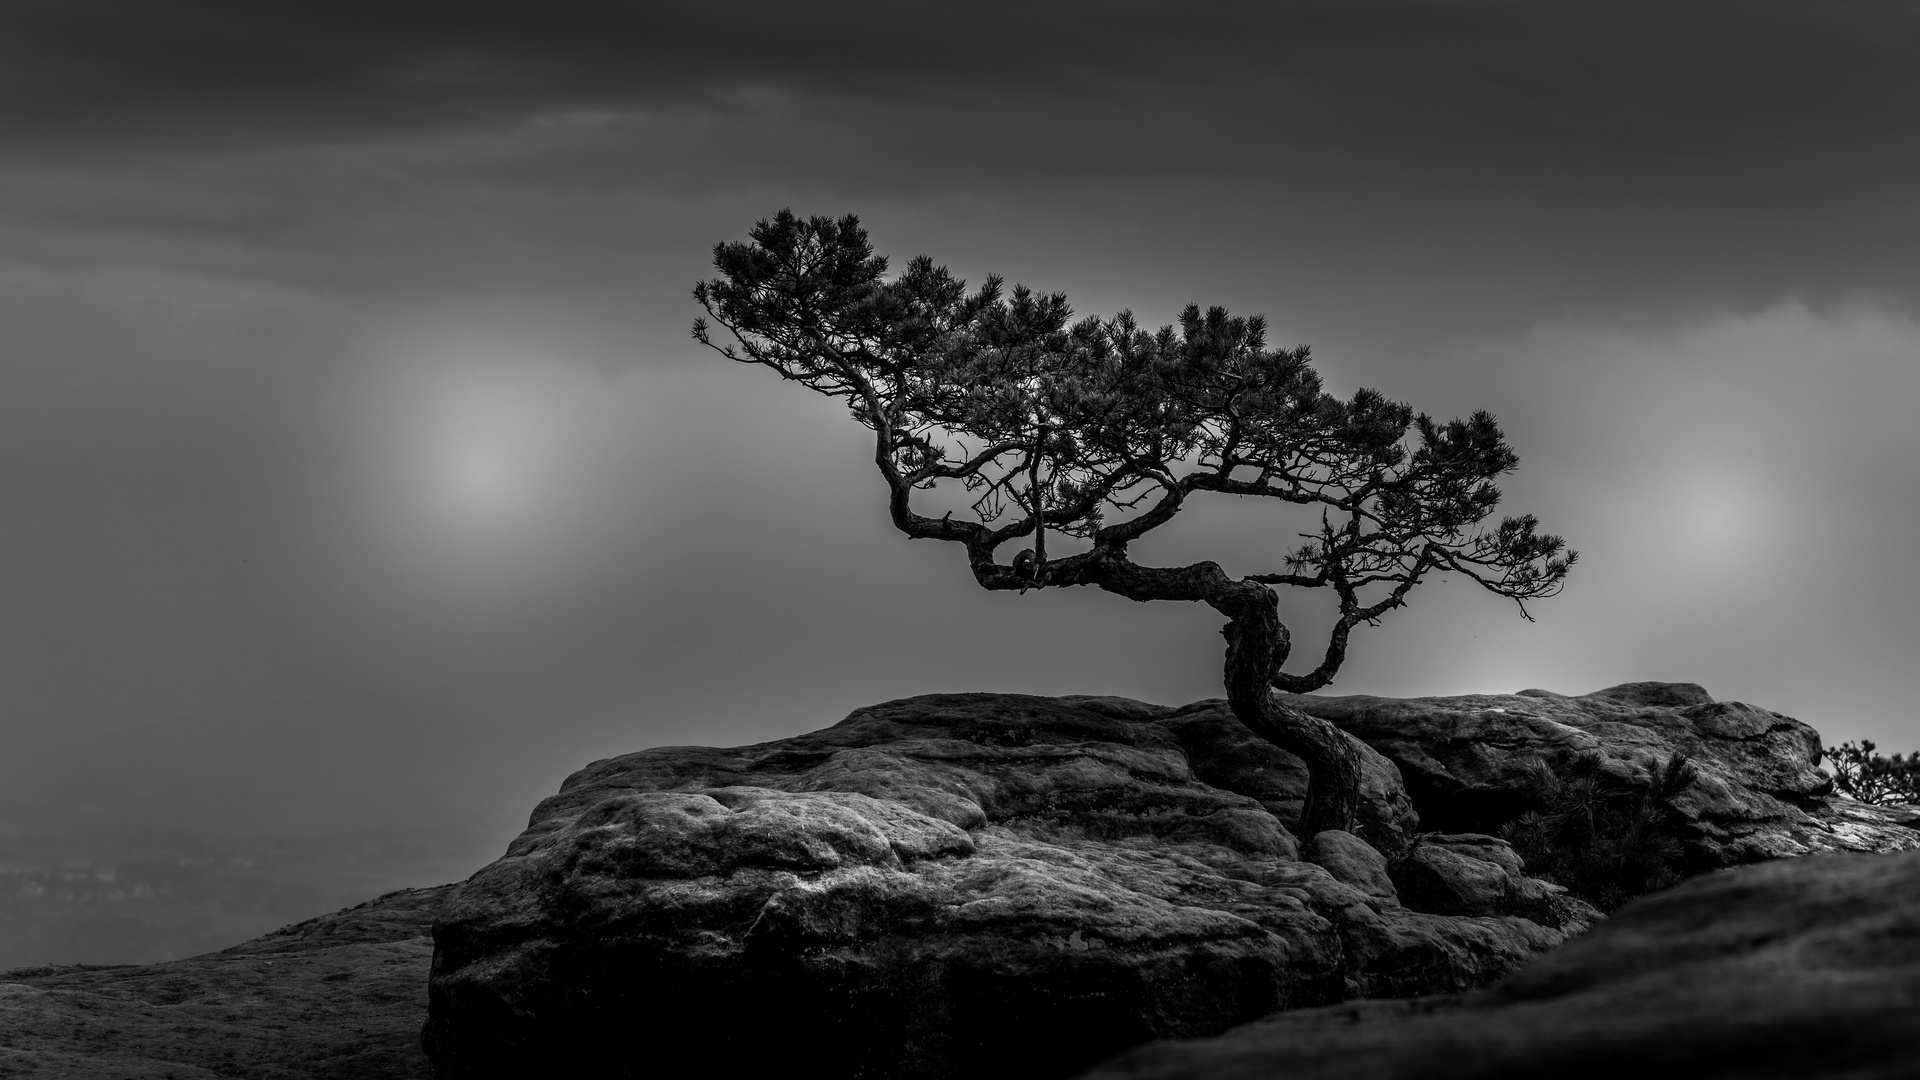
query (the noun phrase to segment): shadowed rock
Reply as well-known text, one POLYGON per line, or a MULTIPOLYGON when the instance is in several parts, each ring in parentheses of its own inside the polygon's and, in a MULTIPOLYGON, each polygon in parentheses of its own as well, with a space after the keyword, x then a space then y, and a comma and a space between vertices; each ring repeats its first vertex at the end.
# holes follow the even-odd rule
MULTIPOLYGON (((1398 903, 1381 852, 1417 849, 1416 820, 1392 763, 1370 752, 1360 834, 1315 837, 1305 862, 1287 820, 1298 813, 1306 776, 1298 763, 1254 738, 1215 702, 1173 711, 1119 699, 974 694, 925 696, 862 709, 829 730, 739 749, 662 748, 591 764, 540 805, 506 855, 459 888, 438 920, 426 1042, 441 1077, 785 1075, 796 1061, 831 1061, 834 1074, 851 1077, 1062 1076, 1145 1038, 1212 1033, 1273 1011, 1340 1001, 1358 994, 1432 994, 1481 985, 1587 927, 1592 909, 1560 897, 1525 916, 1507 912, 1509 889, 1496 890, 1502 909, 1433 915, 1398 903)), ((1522 876, 1510 852, 1487 872, 1522 876)))
POLYGON ((1485 1078, 1659 1076, 1873 1080, 1920 1075, 1913 1044, 1920 1001, 1920 851, 1883 855, 1822 855, 1709 874, 1624 907, 1592 932, 1479 994, 1414 1001, 1363 1002, 1280 1015, 1213 1039, 1142 1047, 1086 1075, 1085 1080, 1234 1080, 1277 1077, 1363 1080, 1481 1080, 1485 1078))
POLYGON ((1391 906, 1400 906, 1400 899, 1391 875, 1389 863, 1381 853, 1354 834, 1341 830, 1324 830, 1306 844, 1305 857, 1327 869, 1335 878, 1358 889, 1372 899, 1391 906))
POLYGON ((1400 900, 1419 910, 1451 915, 1504 914, 1550 921, 1564 900, 1565 889, 1526 876, 1521 859, 1499 838, 1477 834, 1421 834, 1407 855, 1389 868, 1400 900))

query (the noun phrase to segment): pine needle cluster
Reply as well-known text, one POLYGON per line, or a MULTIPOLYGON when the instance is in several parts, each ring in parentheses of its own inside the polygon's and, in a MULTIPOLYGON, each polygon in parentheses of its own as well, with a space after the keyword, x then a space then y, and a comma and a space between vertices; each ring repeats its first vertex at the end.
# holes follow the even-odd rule
POLYGON ((1557 770, 1540 761, 1533 763, 1528 787, 1536 807, 1497 830, 1522 858, 1533 876, 1559 885, 1604 911, 1611 911, 1632 898, 1669 887, 1682 878, 1684 820, 1674 801, 1697 781, 1697 770, 1683 753, 1653 764, 1644 782, 1632 785, 1607 774, 1602 754, 1590 751, 1565 760, 1557 770))
POLYGON ((1834 773, 1834 783, 1839 792, 1861 802, 1885 805, 1920 805, 1920 751, 1905 755, 1897 753, 1889 758, 1878 753, 1875 742, 1863 739, 1858 745, 1851 742, 1824 749, 1828 767, 1834 773))

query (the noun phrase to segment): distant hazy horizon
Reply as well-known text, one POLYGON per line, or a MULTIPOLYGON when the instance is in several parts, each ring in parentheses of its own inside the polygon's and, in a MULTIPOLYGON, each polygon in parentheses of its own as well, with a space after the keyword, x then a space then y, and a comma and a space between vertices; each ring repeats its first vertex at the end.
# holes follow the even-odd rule
MULTIPOLYGON (((1441 417, 1493 410, 1522 458, 1500 512, 1533 512, 1583 554, 1564 595, 1534 605, 1537 623, 1459 580, 1426 585, 1380 627, 1362 629, 1333 693, 1587 692, 1630 680, 1688 681, 1890 750, 1919 749, 1920 457, 1920 10, 1892 3, 1350 3, 1045 5, 504 5, 29 0, 0 14, 0 740, 0 862, 60 834, 429 836, 380 880, 422 878, 500 850, 536 801, 589 759, 667 743, 743 744, 816 729, 867 703, 936 690, 1113 693, 1173 704, 1218 694, 1219 621, 1206 611, 1080 592, 982 593, 955 552, 893 533, 860 429, 832 403, 699 350, 687 335, 712 248, 777 210, 862 216, 882 252, 1066 292, 1083 315, 1130 309, 1157 325, 1191 301, 1268 315, 1277 342, 1310 344, 1331 391, 1371 386, 1441 417)), ((1139 553, 1169 562, 1215 557, 1236 573, 1269 567, 1298 524, 1230 500, 1195 508, 1139 553)), ((1325 618, 1311 597, 1287 597, 1304 657, 1325 618)))

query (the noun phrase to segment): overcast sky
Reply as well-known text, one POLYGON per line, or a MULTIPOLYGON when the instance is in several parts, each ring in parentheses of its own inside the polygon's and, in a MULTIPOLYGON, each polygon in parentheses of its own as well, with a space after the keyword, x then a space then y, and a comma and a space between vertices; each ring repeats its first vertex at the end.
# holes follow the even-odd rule
MULTIPOLYGON (((1334 693, 1585 692, 1627 680, 1684 680, 1897 750, 1920 746, 1920 580, 1914 536, 1920 517, 1920 9, 1909 3, 1545 3, 1327 2, 930 5, 13 0, 0 8, 0 725, 15 813, 68 805, 145 820, 319 830, 418 821, 505 841, 537 799, 589 758, 665 743, 735 744, 812 730, 874 700, 953 689, 1120 693, 1172 704, 1220 693, 1216 616, 1089 593, 984 594, 959 555, 891 532, 861 430, 831 402, 696 349, 687 334, 712 247, 775 211, 861 215, 881 251, 1067 292, 1083 315, 1129 309, 1158 324, 1190 300, 1268 316, 1280 343, 1307 342, 1336 393, 1370 385, 1442 417, 1492 409, 1522 456, 1503 511, 1536 513, 1584 556, 1563 595, 1536 605, 1537 623, 1462 582, 1428 584, 1380 628, 1362 630, 1334 693)), ((1298 524, 1234 503, 1194 510, 1139 555, 1268 570, 1298 524)), ((1316 598, 1287 597, 1284 611, 1310 637, 1316 598)))

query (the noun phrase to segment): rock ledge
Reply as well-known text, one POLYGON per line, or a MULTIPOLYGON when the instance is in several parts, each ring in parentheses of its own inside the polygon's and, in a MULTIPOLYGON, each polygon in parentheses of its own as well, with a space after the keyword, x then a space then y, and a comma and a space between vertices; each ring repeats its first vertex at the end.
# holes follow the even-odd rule
POLYGON ((426 1047, 444 1078, 620 1074, 637 1068, 738 1077, 773 1075, 795 1059, 827 1059, 846 1077, 1062 1076, 1143 1039, 1213 1033, 1265 1014, 1362 996, 1443 993, 1482 985, 1587 928, 1593 910, 1526 876, 1506 845, 1488 836, 1423 837, 1394 765, 1367 749, 1365 806, 1355 834, 1324 834, 1305 846, 1290 832, 1306 783, 1300 763, 1252 736, 1216 702, 1169 710, 1122 699, 972 694, 919 697, 860 709, 832 729, 736 749, 662 748, 593 763, 542 804, 505 856, 459 887, 438 921, 426 1047), (1401 863, 1426 871, 1414 896, 1395 877, 1401 863))

